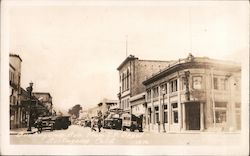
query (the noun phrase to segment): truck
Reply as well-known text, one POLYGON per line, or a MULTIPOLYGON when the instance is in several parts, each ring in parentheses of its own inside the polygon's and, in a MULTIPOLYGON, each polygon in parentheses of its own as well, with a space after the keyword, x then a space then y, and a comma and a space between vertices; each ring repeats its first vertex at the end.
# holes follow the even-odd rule
POLYGON ((133 131, 138 130, 139 132, 143 132, 142 121, 143 123, 143 115, 137 116, 134 115, 129 113, 124 113, 124 115, 123 113, 121 117, 122 119, 122 130, 125 131, 127 130, 125 129, 128 129, 133 132, 133 131))

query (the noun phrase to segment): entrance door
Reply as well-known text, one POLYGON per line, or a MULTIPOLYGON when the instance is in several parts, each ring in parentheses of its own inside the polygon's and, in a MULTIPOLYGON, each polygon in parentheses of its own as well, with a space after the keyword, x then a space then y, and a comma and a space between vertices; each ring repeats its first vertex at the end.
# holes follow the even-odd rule
POLYGON ((186 129, 189 130, 200 130, 200 103, 187 103, 185 104, 186 116, 186 127, 187 125, 186 129))

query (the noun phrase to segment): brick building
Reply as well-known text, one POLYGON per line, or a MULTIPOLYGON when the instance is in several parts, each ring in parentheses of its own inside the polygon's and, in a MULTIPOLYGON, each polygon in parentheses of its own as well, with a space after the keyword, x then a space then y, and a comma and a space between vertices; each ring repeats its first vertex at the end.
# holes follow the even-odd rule
POLYGON ((241 93, 240 91, 241 69, 240 65, 231 62, 219 60, 210 59, 206 57, 194 57, 190 54, 189 57, 175 62, 176 63, 170 65, 165 69, 144 81, 143 83, 146 88, 146 109, 145 113, 147 117, 146 120, 147 130, 154 130, 158 131, 158 124, 160 124, 160 130, 164 132, 164 128, 168 132, 175 131, 198 130, 219 131, 217 130, 228 131, 240 130, 241 126, 241 110, 241 93))
POLYGON ((141 83, 148 77, 152 76, 152 74, 157 72, 165 68, 171 61, 148 60, 142 60, 132 55, 130 55, 121 63, 117 69, 119 72, 119 94, 118 92, 119 104, 120 108, 129 113, 135 113, 138 115, 142 115, 141 113, 144 111, 145 97, 142 92, 145 92, 145 86, 141 83))

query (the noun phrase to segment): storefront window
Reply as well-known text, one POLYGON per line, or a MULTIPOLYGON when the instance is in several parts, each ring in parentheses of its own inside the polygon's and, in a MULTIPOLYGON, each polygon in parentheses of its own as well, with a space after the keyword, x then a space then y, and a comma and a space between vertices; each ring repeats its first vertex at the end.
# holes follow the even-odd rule
POLYGON ((172 103, 172 123, 178 123, 178 104, 176 103, 172 103))
POLYGON ((164 123, 168 123, 168 112, 164 112, 164 123))
POLYGON ((217 110, 215 113, 216 119, 216 123, 222 123, 226 122, 226 111, 224 110, 217 110))
POLYGON ((156 123, 160 122, 159 121, 159 113, 156 113, 156 123))
POLYGON ((178 123, 178 111, 173 111, 173 115, 175 115, 173 117, 174 123, 178 123))

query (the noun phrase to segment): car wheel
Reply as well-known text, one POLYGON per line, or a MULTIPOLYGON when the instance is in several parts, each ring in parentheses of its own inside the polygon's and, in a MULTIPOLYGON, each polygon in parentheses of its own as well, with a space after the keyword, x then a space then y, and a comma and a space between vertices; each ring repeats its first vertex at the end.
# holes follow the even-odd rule
POLYGON ((123 126, 122 130, 125 131, 126 131, 126 127, 123 126))

